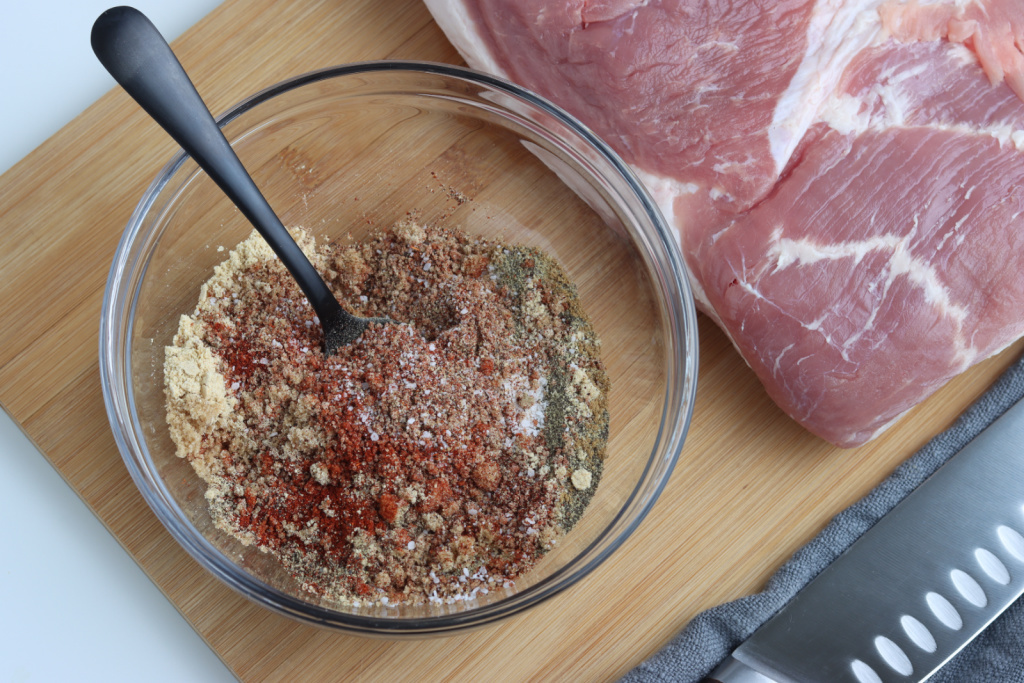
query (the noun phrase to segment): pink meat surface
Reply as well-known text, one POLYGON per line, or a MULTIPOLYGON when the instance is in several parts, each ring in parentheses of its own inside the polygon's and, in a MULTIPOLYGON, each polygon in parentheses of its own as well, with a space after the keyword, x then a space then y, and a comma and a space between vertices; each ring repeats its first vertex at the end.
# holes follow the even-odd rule
POLYGON ((1019 0, 988 0, 984 2, 808 1, 689 2, 681 0, 425 0, 432 13, 471 66, 510 78, 554 100, 592 127, 636 169, 675 228, 700 308, 723 328, 779 406, 812 432, 840 446, 856 446, 871 439, 952 377, 1024 335, 1024 4, 1019 0))

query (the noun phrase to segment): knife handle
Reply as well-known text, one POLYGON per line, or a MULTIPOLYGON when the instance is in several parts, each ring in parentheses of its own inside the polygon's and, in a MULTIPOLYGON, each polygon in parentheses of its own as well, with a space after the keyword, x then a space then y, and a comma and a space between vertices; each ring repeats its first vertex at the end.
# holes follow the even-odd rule
POLYGON ((771 678, 747 666, 730 655, 727 659, 722 662, 709 676, 703 679, 700 683, 779 683, 776 679, 771 678))

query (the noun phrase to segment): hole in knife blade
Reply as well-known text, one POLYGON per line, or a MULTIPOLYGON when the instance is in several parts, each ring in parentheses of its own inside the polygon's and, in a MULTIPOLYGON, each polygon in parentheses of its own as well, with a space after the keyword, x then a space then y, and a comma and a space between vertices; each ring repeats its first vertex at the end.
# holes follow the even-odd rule
POLYGON ((860 660, 854 660, 851 664, 851 669, 859 683, 882 683, 881 679, 875 671, 868 665, 860 660))
POLYGON ((874 642, 877 650, 887 664, 894 670, 901 675, 908 676, 913 673, 913 669, 910 659, 898 645, 890 639, 884 636, 877 636, 874 642))
POLYGON ((1024 538, 1016 531, 1006 526, 1001 526, 997 528, 997 533, 1004 546, 1017 560, 1024 562, 1024 538))
POLYGON ((1001 585, 1007 585, 1010 581, 1010 575, 1008 570, 1001 560, 993 553, 983 548, 978 548, 974 553, 979 565, 988 576, 1001 585))
POLYGON ((943 596, 934 592, 929 592, 926 596, 926 601, 929 607, 942 624, 953 630, 959 630, 963 625, 962 619, 955 607, 943 596))
POLYGON ((901 618, 901 624, 904 630, 915 645, 926 652, 933 653, 937 650, 937 645, 933 636, 926 626, 917 619, 909 615, 906 615, 901 618))
POLYGON ((963 571, 958 569, 953 569, 950 574, 953 584, 959 593, 972 604, 978 607, 983 607, 987 605, 987 597, 984 591, 975 579, 970 575, 963 571))

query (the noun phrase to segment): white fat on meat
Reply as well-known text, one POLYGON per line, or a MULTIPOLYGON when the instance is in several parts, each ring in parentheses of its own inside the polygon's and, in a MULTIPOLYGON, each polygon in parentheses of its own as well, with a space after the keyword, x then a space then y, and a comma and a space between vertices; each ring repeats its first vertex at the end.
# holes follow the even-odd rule
POLYGON ((835 86, 854 57, 866 47, 877 44, 885 36, 876 10, 881 0, 862 0, 858 2, 831 1, 815 3, 807 34, 807 46, 800 64, 787 89, 779 96, 768 132, 773 157, 779 170, 786 166, 795 149, 817 117, 822 106, 833 94, 835 86))
POLYGON ((457 50, 472 67, 480 71, 503 77, 508 77, 497 63, 489 50, 483 34, 478 31, 469 9, 469 4, 460 0, 426 0, 426 4, 434 19, 457 50))

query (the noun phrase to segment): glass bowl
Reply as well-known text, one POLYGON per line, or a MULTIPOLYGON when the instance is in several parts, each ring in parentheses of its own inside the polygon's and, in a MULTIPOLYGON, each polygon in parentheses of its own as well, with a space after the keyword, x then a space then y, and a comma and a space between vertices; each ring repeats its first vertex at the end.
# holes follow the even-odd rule
POLYGON ((302 621, 358 634, 391 637, 453 633, 492 622, 529 608, 579 582, 620 548, 654 505, 678 459, 689 424, 696 387, 697 341, 693 299, 672 233, 645 190, 621 160, 579 122, 541 98, 499 79, 448 65, 402 62, 371 62, 321 70, 273 86, 236 105, 219 120, 226 135, 285 224, 305 227, 319 242, 362 237, 415 211, 422 222, 455 226, 472 235, 542 248, 560 262, 576 285, 602 343, 603 358, 610 380, 610 431, 602 478, 591 504, 573 530, 513 587, 452 604, 342 607, 306 593, 273 556, 245 546, 213 526, 204 497, 205 485, 176 453, 166 424, 163 379, 164 347, 170 343, 180 316, 194 311, 201 283, 252 228, 208 177, 182 152, 173 158, 150 185, 131 218, 113 259, 102 309, 100 343, 102 389, 113 434, 135 484, 169 533, 209 572, 256 603, 302 621))

